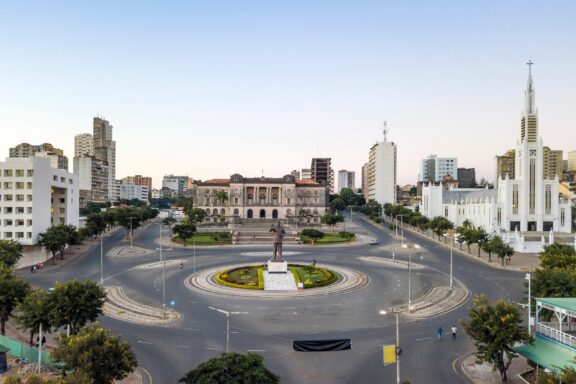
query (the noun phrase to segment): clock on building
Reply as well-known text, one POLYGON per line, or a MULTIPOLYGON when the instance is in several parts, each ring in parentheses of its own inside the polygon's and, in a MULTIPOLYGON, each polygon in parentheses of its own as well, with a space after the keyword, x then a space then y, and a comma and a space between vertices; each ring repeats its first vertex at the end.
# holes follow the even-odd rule
POLYGON ((531 149, 530 152, 530 156, 536 156, 536 151, 535 149, 531 149))

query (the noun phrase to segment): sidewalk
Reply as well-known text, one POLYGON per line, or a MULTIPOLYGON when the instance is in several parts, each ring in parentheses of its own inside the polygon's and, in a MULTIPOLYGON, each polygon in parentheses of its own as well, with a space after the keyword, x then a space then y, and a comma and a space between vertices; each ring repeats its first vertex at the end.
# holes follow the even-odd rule
MULTIPOLYGON (((501 384, 502 382, 499 372, 493 369, 492 365, 486 363, 480 364, 475 363, 475 355, 470 355, 462 361, 462 370, 470 382, 480 384, 501 384)), ((527 371, 531 368, 524 357, 516 357, 512 362, 507 372, 508 384, 525 384, 526 382, 517 375, 527 371)))
MULTIPOLYGON (((478 258, 478 245, 472 245, 469 253, 466 245, 463 245, 461 251, 458 244, 454 244, 453 252, 485 263, 494 268, 509 270, 524 271, 532 271, 539 267, 540 262, 539 258, 539 254, 529 253, 516 253, 512 256, 510 265, 502 265, 501 261, 496 255, 492 254, 492 261, 488 261, 488 254, 481 250, 478 258)), ((398 226, 398 235, 393 231, 388 230, 387 225, 394 225, 394 223, 386 221, 384 225, 375 223, 367 220, 371 225, 384 229, 391 237, 395 237, 399 241, 401 237, 401 230, 408 231, 412 234, 417 235, 428 240, 436 242, 439 245, 443 245, 449 253, 451 245, 451 239, 445 239, 446 241, 441 241, 435 236, 432 238, 428 229, 424 234, 405 225, 404 227, 398 226)), ((399 245, 396 250, 398 252, 399 245)))

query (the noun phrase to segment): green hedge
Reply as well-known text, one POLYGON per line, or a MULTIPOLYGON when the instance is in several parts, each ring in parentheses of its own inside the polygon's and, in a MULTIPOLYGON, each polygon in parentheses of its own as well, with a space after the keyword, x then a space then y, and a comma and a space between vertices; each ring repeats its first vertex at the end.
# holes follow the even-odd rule
POLYGON ((231 271, 224 271, 219 273, 215 276, 215 280, 220 284, 231 287, 235 288, 260 290, 264 289, 263 284, 263 277, 261 280, 261 268, 259 268, 258 273, 258 284, 256 285, 245 285, 232 283, 227 281, 222 278, 222 275, 226 275, 231 271))

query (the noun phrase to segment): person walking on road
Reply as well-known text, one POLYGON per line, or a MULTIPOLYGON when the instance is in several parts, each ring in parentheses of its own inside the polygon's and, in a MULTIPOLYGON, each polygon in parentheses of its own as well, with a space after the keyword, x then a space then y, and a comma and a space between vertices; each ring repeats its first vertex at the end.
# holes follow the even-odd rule
POLYGON ((457 333, 457 329, 455 325, 452 325, 451 329, 452 339, 455 340, 456 338, 457 333))
POLYGON ((441 341, 443 333, 443 329, 442 326, 439 326, 437 330, 437 333, 438 341, 441 341))

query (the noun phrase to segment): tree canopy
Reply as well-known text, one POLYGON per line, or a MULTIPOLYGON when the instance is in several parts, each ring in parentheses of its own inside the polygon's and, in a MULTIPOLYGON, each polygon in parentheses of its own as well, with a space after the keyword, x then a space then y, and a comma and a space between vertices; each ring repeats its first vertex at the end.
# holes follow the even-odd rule
POLYGON ((5 335, 5 323, 12 315, 13 311, 16 307, 26 296, 30 290, 29 284, 25 281, 16 277, 13 269, 4 265, 0 265, 0 334, 5 335))
POLYGON ((0 240, 0 264, 10 267, 14 267, 22 256, 22 246, 19 242, 12 240, 0 240))
POLYGON ((462 322, 465 331, 475 342, 476 349, 475 356, 478 363, 488 362, 498 369, 503 383, 507 381, 507 371, 512 361, 518 354, 511 348, 517 343, 533 343, 527 328, 523 326, 523 319, 516 305, 505 301, 497 301, 494 305, 490 305, 485 295, 480 295, 473 298, 474 306, 468 310, 468 320, 462 322))
POLYGON ((102 307, 106 297, 104 290, 92 280, 80 281, 75 279, 61 283, 57 283, 54 289, 50 292, 51 317, 52 315, 51 324, 57 327, 69 325, 71 334, 76 334, 80 328, 85 325, 88 321, 95 321, 102 312, 102 307))
POLYGON ((49 293, 40 289, 36 289, 29 293, 18 306, 18 312, 16 319, 21 329, 29 331, 29 342, 32 346, 34 336, 39 330, 40 323, 42 324, 43 332, 51 332, 51 317, 52 319, 49 293))
POLYGON ((241 354, 237 353, 223 353, 221 357, 212 358, 202 363, 196 368, 188 372, 184 377, 179 380, 180 383, 197 384, 273 384, 280 383, 280 378, 269 370, 264 365, 264 358, 256 353, 241 354))
POLYGON ((63 336, 57 349, 53 353, 53 358, 57 361, 64 363, 64 370, 73 370, 75 374, 85 375, 91 379, 94 383, 109 384, 116 380, 122 380, 137 367, 138 363, 128 343, 121 341, 119 337, 110 335, 110 330, 100 327, 96 324, 80 329, 77 335, 63 336))

